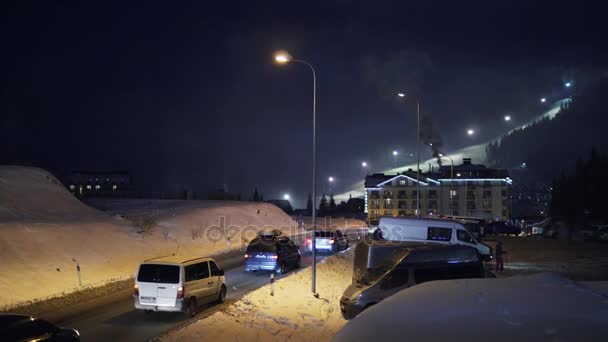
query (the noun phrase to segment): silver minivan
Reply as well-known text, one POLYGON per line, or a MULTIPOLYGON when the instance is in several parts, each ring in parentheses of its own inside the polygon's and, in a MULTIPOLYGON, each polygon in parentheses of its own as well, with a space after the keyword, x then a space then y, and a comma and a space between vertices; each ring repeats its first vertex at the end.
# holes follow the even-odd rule
POLYGON ((227 290, 223 271, 212 258, 192 258, 172 256, 149 259, 145 261, 140 265, 136 274, 133 299, 135 308, 149 312, 156 311, 185 312, 191 316, 196 314, 200 305, 216 302, 223 303, 225 299, 227 290))
POLYGON ((340 307, 344 317, 348 319, 355 316, 365 309, 406 288, 429 281, 468 278, 477 278, 484 277, 485 272, 481 258, 477 250, 471 247, 460 245, 449 245, 434 243, 421 243, 386 241, 363 241, 358 244, 355 249, 352 284, 345 290, 340 302, 340 307))

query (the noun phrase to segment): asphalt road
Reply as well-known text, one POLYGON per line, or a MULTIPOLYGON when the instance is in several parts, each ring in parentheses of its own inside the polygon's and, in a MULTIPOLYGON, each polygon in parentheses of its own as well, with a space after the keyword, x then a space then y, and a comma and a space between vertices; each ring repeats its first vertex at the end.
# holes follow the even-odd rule
MULTIPOLYGON (((270 283, 270 273, 266 272, 246 273, 244 267, 243 251, 238 251, 214 258, 225 271, 226 284, 228 288, 227 298, 225 304, 201 307, 201 311, 195 318, 191 318, 184 314, 176 313, 155 312, 149 314, 133 308, 132 290, 123 291, 103 300, 80 304, 77 312, 72 308, 66 308, 65 315, 60 312, 55 313, 57 317, 62 317, 51 321, 58 325, 76 329, 80 332, 82 341, 145 341, 162 334, 172 329, 211 314, 226 307, 247 293, 270 283)), ((312 260, 311 255, 302 254, 302 267, 311 266, 312 260)), ((327 255, 322 254, 317 256, 317 260, 324 259, 327 255)), ((291 271, 283 275, 276 276, 278 279, 290 275, 291 271)))

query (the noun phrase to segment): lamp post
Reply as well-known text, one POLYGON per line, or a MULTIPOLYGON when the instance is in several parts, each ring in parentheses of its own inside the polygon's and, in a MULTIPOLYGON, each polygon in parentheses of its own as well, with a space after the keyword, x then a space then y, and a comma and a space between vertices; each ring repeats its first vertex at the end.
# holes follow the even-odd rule
POLYGON ((397 166, 397 161, 398 151, 394 150, 392 153, 394 157, 394 168, 398 167, 397 166))
POLYGON ((314 296, 318 298, 316 290, 316 239, 314 238, 316 234, 316 83, 317 81, 316 72, 313 66, 308 62, 303 60, 295 59, 288 53, 283 51, 275 54, 274 58, 277 63, 282 64, 293 62, 303 64, 309 67, 312 73, 313 79, 313 106, 312 110, 313 118, 312 147, 312 237, 311 241, 312 255, 312 284, 311 289, 314 296))
MULTIPOLYGON (((417 188, 416 192, 417 196, 417 204, 416 215, 419 216, 420 214, 420 105, 419 101, 416 101, 417 115, 417 188)), ((405 93, 398 93, 397 95, 402 98, 405 98, 405 93)))
POLYGON ((440 152, 439 157, 444 158, 444 157, 449 159, 451 161, 450 186, 450 197, 449 195, 450 201, 450 215, 453 216, 453 201, 452 203, 453 197, 453 184, 454 180, 453 175, 454 177, 453 171, 454 163, 452 158, 448 156, 441 153, 440 152))

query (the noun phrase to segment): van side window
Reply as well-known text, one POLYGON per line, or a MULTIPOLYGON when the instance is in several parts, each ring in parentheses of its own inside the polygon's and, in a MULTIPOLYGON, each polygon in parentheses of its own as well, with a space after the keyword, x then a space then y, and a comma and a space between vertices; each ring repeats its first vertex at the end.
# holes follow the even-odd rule
POLYGON ((220 276, 220 272, 219 268, 214 261, 210 261, 209 263, 211 271, 211 276, 220 276))
POLYGON ((451 236, 452 230, 451 228, 429 227, 428 226, 427 240, 438 241, 449 241, 451 240, 451 236))
POLYGON ((185 272, 185 282, 188 282, 196 280, 196 264, 192 265, 187 266, 184 268, 185 272))
POLYGON ((458 229, 460 230, 457 230, 457 239, 460 241, 468 243, 472 243, 472 239, 470 235, 467 231, 462 230, 458 229))
POLYGON ((197 263, 196 274, 196 280, 208 278, 210 276, 209 273, 209 269, 208 262, 203 262, 198 264, 197 263))
POLYGON ((384 290, 388 290, 407 285, 409 278, 409 268, 397 268, 384 277, 380 286, 380 288, 384 290))

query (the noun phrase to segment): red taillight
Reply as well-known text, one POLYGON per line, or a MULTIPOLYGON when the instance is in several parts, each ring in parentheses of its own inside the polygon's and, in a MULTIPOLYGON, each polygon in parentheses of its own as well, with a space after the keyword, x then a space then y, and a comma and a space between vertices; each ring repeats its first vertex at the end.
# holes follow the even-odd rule
POLYGON ((272 259, 278 259, 278 256, 277 255, 273 255, 269 257, 272 259))
POLYGON ((139 291, 138 286, 136 283, 134 286, 134 295, 137 296, 139 295, 139 291))
POLYGON ((306 244, 312 244, 312 240, 310 239, 306 239, 306 244))
POLYGON ((249 255, 247 254, 246 253, 244 257, 246 258, 249 258, 249 255))
POLYGON ((181 285, 179 288, 178 286, 177 294, 177 298, 184 298, 185 294, 184 288, 181 285))
POLYGON ((336 240, 333 239, 329 240, 329 244, 333 244, 335 241, 336 240))

